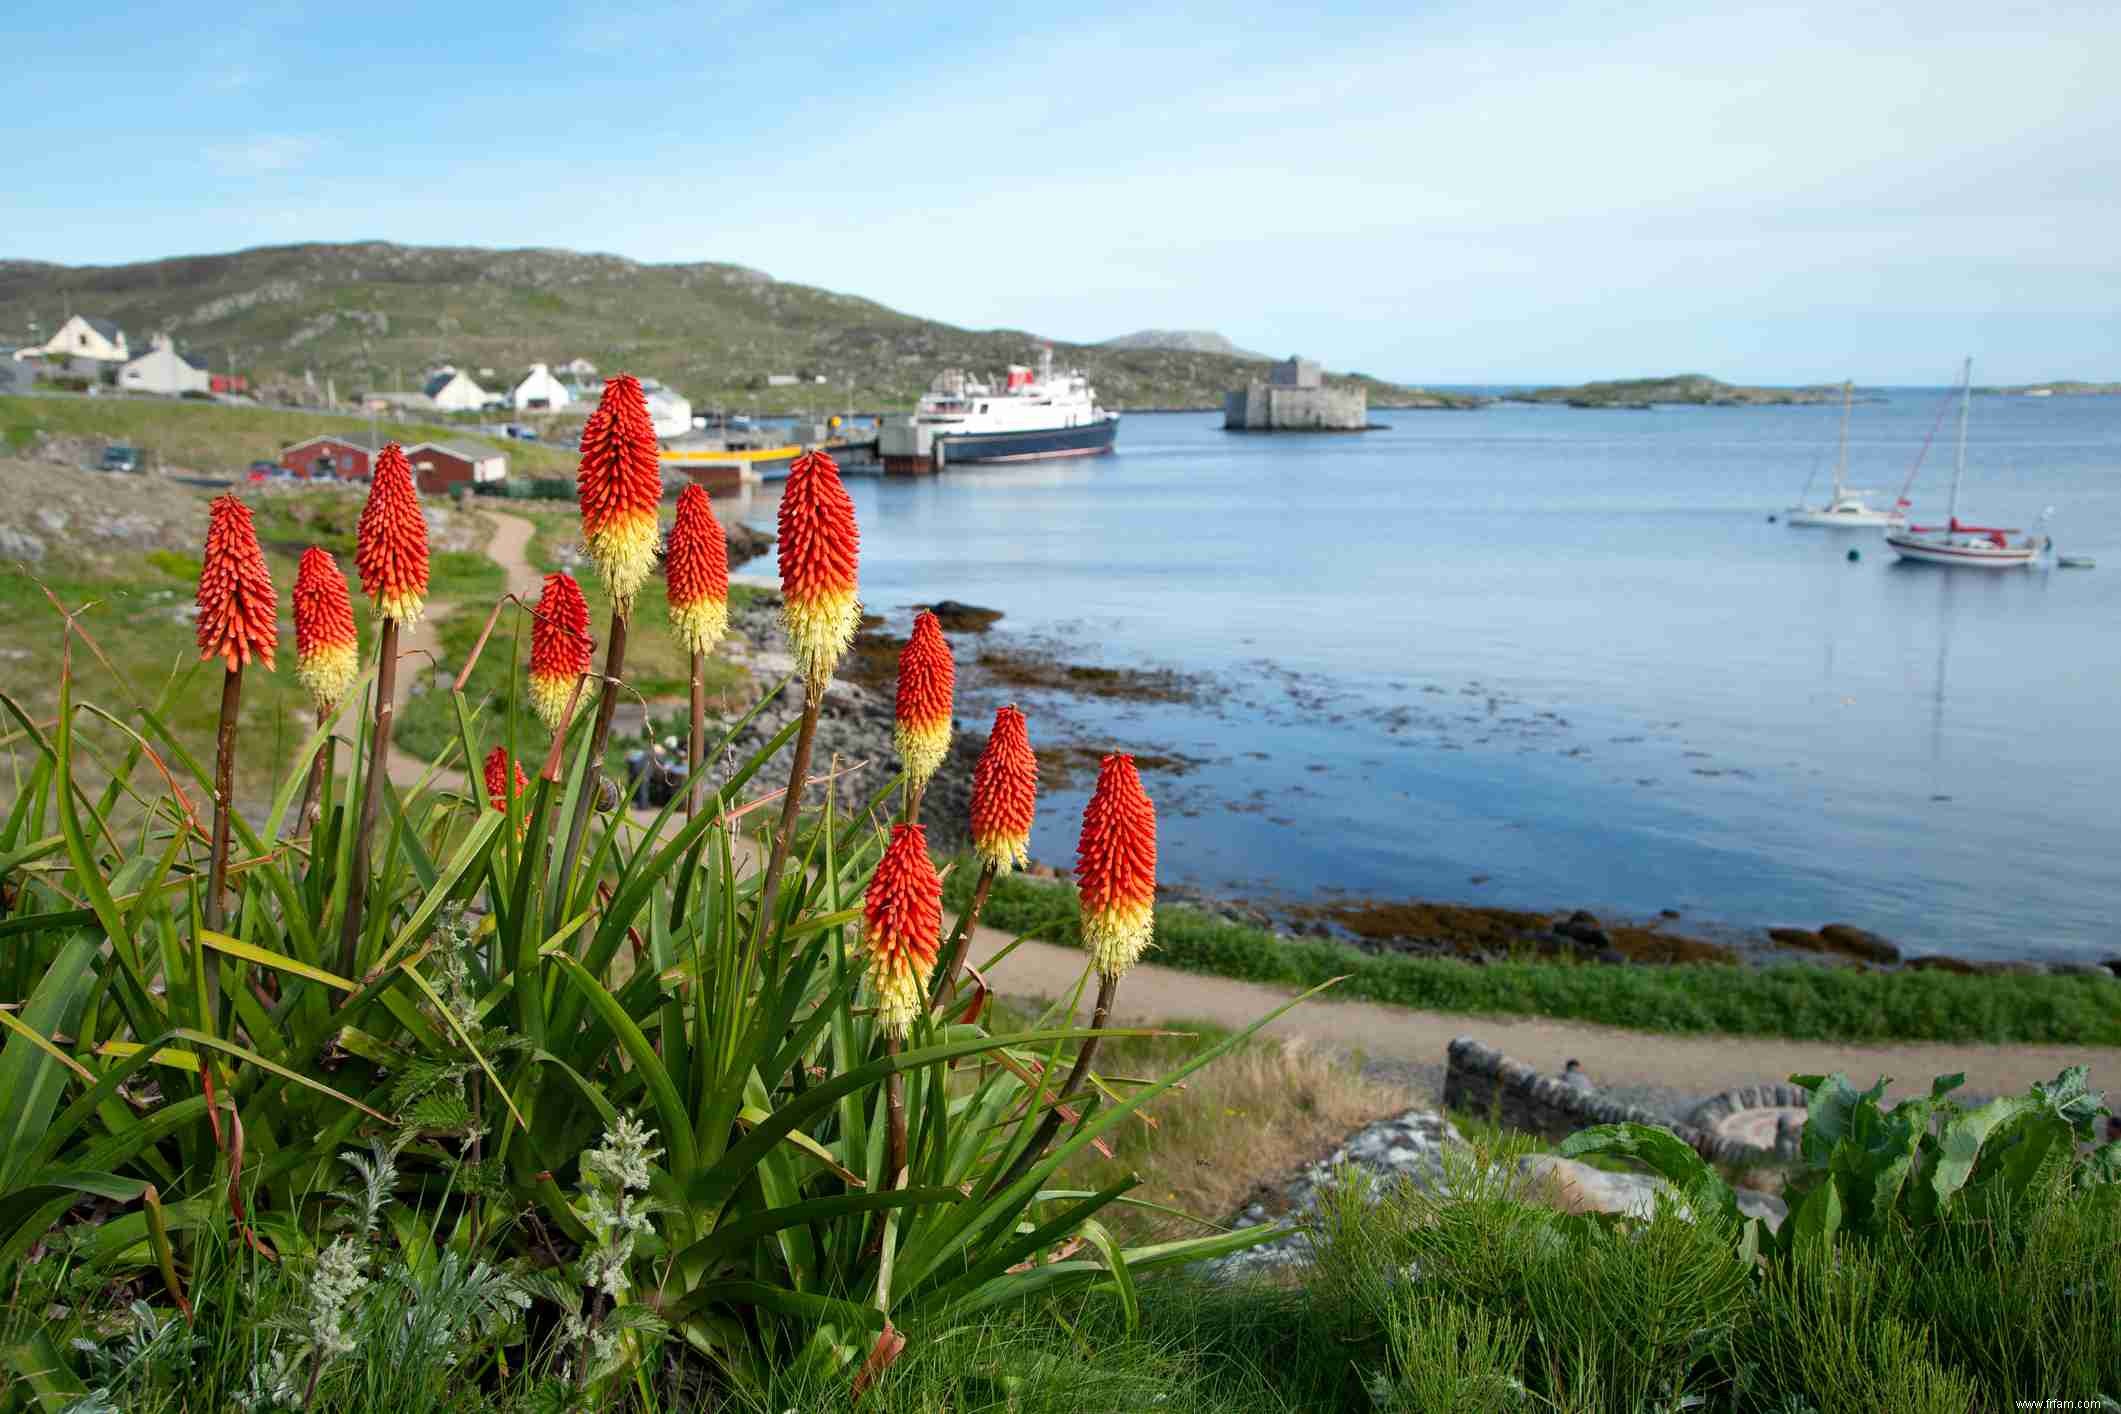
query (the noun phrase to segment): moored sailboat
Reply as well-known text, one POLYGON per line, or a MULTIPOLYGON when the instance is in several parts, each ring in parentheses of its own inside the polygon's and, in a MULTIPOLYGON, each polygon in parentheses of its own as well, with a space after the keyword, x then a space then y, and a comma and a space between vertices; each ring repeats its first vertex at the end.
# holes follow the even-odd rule
POLYGON ((1844 382, 1844 407, 1832 492, 1825 504, 1816 506, 1801 503, 1786 512, 1784 518, 1788 525, 1799 527, 1853 528, 1898 528, 1905 524, 1904 501, 1890 509, 1874 508, 1865 498, 1872 493, 1846 485, 1849 421, 1852 402, 1852 383, 1844 382))
POLYGON ((1986 569, 2005 569, 2031 565, 2045 547, 2045 539, 2016 529, 1973 525, 1959 520, 1960 493, 1965 471, 1966 434, 1970 401, 1971 358, 1963 367, 1957 452, 1946 523, 1935 526, 1910 525, 1888 533, 1885 540, 1902 559, 1922 563, 1986 569))

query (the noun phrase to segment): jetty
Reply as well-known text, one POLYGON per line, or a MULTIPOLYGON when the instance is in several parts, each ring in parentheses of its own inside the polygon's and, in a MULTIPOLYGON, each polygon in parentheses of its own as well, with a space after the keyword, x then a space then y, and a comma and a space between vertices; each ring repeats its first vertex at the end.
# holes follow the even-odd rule
POLYGON ((1336 387, 1326 385, 1321 368, 1315 361, 1293 356, 1270 366, 1265 380, 1253 380, 1225 397, 1225 431, 1358 431, 1368 429, 1367 394, 1361 385, 1336 387))

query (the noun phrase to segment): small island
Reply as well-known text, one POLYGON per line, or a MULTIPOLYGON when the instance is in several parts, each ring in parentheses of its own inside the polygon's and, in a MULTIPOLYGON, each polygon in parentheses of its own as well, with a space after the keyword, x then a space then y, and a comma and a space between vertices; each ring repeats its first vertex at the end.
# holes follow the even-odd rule
POLYGON ((2052 382, 2002 387, 1978 387, 1972 390, 1976 395, 1995 396, 2048 397, 2055 396, 2121 396, 2121 382, 2089 382, 2070 380, 2061 380, 2052 382))
POLYGON ((1657 405, 1758 406, 1838 402, 1842 395, 1841 387, 1772 388, 1735 386, 1698 373, 1654 378, 1592 382, 1570 387, 1541 388, 1506 395, 1506 401, 1599 409, 1648 409, 1657 405))

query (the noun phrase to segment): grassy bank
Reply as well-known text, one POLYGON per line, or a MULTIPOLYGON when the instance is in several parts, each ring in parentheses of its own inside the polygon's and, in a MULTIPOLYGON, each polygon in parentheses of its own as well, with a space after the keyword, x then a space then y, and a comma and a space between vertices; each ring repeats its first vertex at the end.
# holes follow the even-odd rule
MULTIPOLYGON (((1226 922, 1180 905, 1157 910, 1155 947, 1148 960, 1165 966, 1298 989, 1345 975, 1332 995, 1450 1013, 1545 1016, 1676 1034, 1729 1033, 1847 1042, 1964 1041, 2121 1045, 2121 985, 2097 979, 2068 977, 1961 976, 1939 972, 1885 973, 1800 965, 1756 969, 1706 966, 1618 967, 1548 960, 1469 963, 1454 959, 1370 954, 1330 941, 1284 939, 1264 930, 1226 922)), ((996 928, 1071 945, 1080 943, 1075 891, 1068 885, 1012 876, 997 881, 983 919, 996 928)), ((953 907, 967 902, 975 869, 960 867, 949 880, 953 907)))
MULTIPOLYGON (((35 433, 122 443, 142 449, 148 465, 167 464, 213 475, 238 475, 254 460, 275 460, 283 446, 320 433, 336 432, 366 436, 371 426, 369 419, 303 411, 232 406, 192 401, 138 398, 39 396, 0 398, 0 437, 17 450, 31 446, 35 433)), ((571 476, 576 465, 572 449, 511 441, 498 444, 465 428, 384 419, 374 424, 380 435, 408 444, 422 440, 455 441, 474 446, 497 446, 508 453, 512 475, 571 476)))

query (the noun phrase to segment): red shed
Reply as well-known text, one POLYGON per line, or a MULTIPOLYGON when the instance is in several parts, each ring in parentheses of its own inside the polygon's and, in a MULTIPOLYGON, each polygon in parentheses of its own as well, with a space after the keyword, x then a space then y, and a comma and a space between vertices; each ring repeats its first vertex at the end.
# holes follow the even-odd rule
POLYGON ((302 477, 319 479, 331 477, 347 480, 368 480, 371 474, 373 457, 380 445, 361 435, 323 434, 283 448, 279 457, 280 464, 302 477))
POLYGON ((493 482, 505 479, 508 471, 507 455, 497 449, 468 443, 421 442, 406 448, 406 455, 413 467, 418 490, 428 494, 448 494, 456 485, 493 482))

